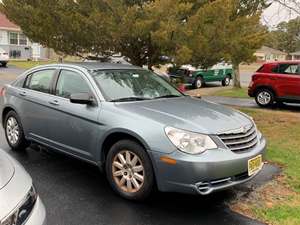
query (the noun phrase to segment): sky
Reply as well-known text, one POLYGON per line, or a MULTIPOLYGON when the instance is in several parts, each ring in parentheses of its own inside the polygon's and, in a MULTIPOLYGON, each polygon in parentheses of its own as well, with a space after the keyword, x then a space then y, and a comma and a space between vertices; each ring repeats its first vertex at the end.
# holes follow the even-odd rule
MULTIPOLYGON (((262 17, 262 22, 271 28, 273 28, 279 23, 283 21, 287 21, 296 17, 299 16, 295 11, 288 9, 278 3, 273 3, 270 7, 265 10, 262 17)), ((296 0, 296 3, 299 4, 297 8, 298 9, 300 9, 300 0, 296 0)))

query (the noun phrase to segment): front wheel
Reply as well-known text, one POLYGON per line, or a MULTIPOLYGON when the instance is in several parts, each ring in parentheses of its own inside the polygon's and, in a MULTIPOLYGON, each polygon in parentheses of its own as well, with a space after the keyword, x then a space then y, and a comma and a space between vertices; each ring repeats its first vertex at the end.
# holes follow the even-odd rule
POLYGON ((227 76, 222 80, 222 86, 229 86, 230 84, 231 79, 229 78, 231 77, 227 76))
POLYGON ((268 107, 273 105, 274 103, 275 96, 274 96, 273 92, 267 89, 258 89, 260 90, 256 91, 255 99, 257 104, 262 107, 268 107))
POLYGON ((146 199, 152 192, 154 188, 154 175, 151 162, 149 157, 142 146, 135 142, 130 140, 121 140, 113 145, 109 151, 106 162, 106 170, 107 178, 113 190, 121 196, 127 199, 131 200, 140 201, 146 199))
POLYGON ((26 149, 29 145, 29 143, 25 138, 22 125, 18 116, 14 111, 9 111, 11 112, 8 112, 5 118, 4 125, 5 129, 5 133, 6 139, 8 143, 12 150, 16 150, 17 151, 26 149))

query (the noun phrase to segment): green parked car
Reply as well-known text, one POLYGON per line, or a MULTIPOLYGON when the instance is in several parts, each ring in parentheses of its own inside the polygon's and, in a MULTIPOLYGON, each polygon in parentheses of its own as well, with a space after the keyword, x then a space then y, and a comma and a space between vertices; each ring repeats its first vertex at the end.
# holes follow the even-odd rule
POLYGON ((196 69, 190 66, 183 66, 179 69, 175 69, 175 70, 171 68, 169 70, 169 75, 171 79, 172 80, 176 80, 180 79, 184 84, 188 86, 192 86, 197 89, 203 87, 206 83, 220 81, 223 86, 227 86, 229 85, 232 78, 233 70, 232 71, 232 66, 227 64, 221 63, 223 64, 218 64, 208 69, 196 69))

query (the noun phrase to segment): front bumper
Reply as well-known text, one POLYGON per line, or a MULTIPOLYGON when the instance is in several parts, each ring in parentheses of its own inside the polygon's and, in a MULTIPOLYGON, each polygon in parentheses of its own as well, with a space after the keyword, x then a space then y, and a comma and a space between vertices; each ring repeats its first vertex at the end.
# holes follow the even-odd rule
POLYGON ((239 153, 235 153, 227 149, 219 149, 206 151, 205 153, 198 155, 189 155, 180 151, 176 151, 168 155, 157 152, 151 152, 158 188, 160 191, 167 192, 175 192, 206 195, 216 191, 228 188, 248 181, 254 178, 258 173, 248 176, 248 160, 253 158, 258 155, 262 155, 264 160, 266 141, 263 137, 256 146, 256 147, 247 152, 239 153), (176 164, 172 165, 159 160, 162 156, 171 158, 176 160, 176 164))
POLYGON ((40 198, 38 197, 36 201, 35 205, 31 213, 31 214, 27 220, 24 225, 46 225, 46 212, 45 207, 40 198))

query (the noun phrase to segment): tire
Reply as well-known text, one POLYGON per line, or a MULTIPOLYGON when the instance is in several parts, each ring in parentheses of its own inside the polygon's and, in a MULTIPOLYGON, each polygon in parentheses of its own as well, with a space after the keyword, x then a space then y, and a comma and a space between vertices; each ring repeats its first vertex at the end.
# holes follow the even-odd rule
POLYGON ((231 79, 230 76, 227 75, 222 81, 222 86, 229 86, 230 84, 231 79))
POLYGON ((202 77, 197 77, 194 83, 194 87, 195 89, 199 89, 204 86, 204 81, 202 77))
POLYGON ((273 105, 274 105, 275 97, 274 93, 271 90, 263 88, 262 89, 258 89, 255 94, 255 100, 257 104, 261 107, 269 107, 273 105))
POLYGON ((12 150, 17 151, 25 150, 29 145, 29 143, 25 138, 22 125, 18 116, 15 111, 9 111, 5 117, 4 123, 5 135, 7 142, 8 143, 12 150))
POLYGON ((154 189, 154 174, 151 161, 148 155, 142 146, 135 142, 130 140, 121 140, 114 144, 109 151, 107 156, 105 169, 107 178, 112 188, 117 194, 126 199, 136 201, 141 201, 147 199, 150 195, 154 189), (121 159, 122 157, 120 155, 124 156, 122 161, 121 159), (132 170, 136 167, 136 171, 132 170), (130 155, 128 160, 128 154, 130 155), (133 163, 136 166, 132 166, 133 163))

